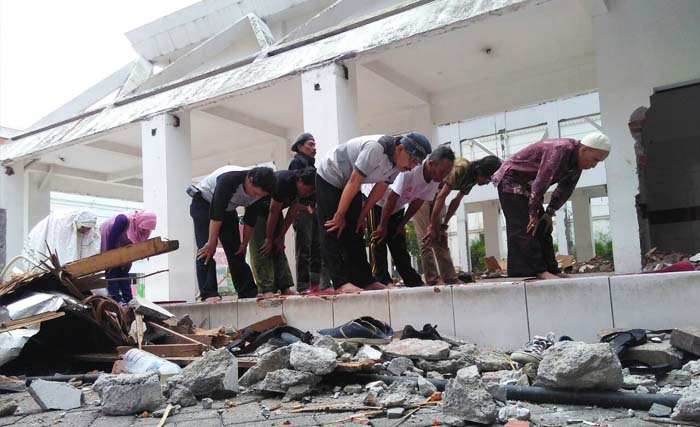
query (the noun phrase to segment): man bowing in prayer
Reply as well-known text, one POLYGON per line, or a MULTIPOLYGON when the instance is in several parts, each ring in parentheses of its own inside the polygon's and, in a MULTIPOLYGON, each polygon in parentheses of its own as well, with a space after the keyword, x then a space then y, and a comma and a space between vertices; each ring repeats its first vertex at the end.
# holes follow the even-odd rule
POLYGON ((508 275, 512 277, 528 277, 535 276, 540 279, 550 279, 564 276, 558 268, 555 256, 552 235, 552 218, 557 210, 566 203, 574 190, 583 170, 591 169, 608 157, 611 147, 608 137, 598 131, 585 136, 582 140, 566 139, 551 139, 539 141, 524 148, 506 160, 492 178, 498 189, 501 206, 505 216, 508 245, 508 275), (557 184, 546 210, 543 206, 544 195, 552 184, 557 184))

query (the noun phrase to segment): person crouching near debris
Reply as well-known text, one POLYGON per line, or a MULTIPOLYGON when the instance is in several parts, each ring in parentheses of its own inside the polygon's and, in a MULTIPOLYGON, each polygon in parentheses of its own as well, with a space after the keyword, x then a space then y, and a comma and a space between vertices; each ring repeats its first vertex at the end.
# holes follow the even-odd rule
POLYGON ((258 293, 251 270, 245 259, 247 247, 253 231, 260 199, 272 193, 277 183, 273 170, 267 167, 258 167, 248 170, 242 170, 235 166, 226 166, 216 170, 196 185, 188 187, 187 192, 192 198, 190 212, 194 225, 195 238, 198 248, 196 264, 197 277, 201 300, 208 302, 217 302, 221 301, 218 291, 215 262, 211 260, 216 251, 218 241, 220 240, 227 259, 232 280, 239 298, 249 298, 256 297, 258 293), (239 228, 239 219, 236 209, 245 206, 243 233, 242 238, 239 228))
POLYGON ((450 284, 462 285, 466 283, 458 279, 449 250, 447 235, 448 224, 451 218, 462 204, 463 197, 471 192, 472 188, 477 185, 482 186, 491 182, 491 178, 501 165, 501 160, 495 156, 488 156, 471 162, 462 157, 456 158, 452 169, 442 182, 431 208, 427 203, 417 212, 415 222, 425 280, 428 286, 450 284), (450 203, 445 214, 446 199, 451 191, 458 191, 450 203))
POLYGON ((100 234, 96 227, 97 217, 90 209, 81 208, 70 210, 57 211, 52 213, 38 223, 28 234, 23 250, 23 255, 27 261, 25 271, 33 270, 42 262, 46 261, 50 252, 56 254, 61 265, 84 258, 98 254, 100 250, 100 234))
POLYGON ((250 242, 251 264, 259 292, 265 297, 270 297, 279 292, 284 295, 297 294, 292 288, 294 284, 287 258, 285 252, 285 237, 286 233, 295 220, 299 211, 304 209, 303 200, 313 195, 315 188, 315 179, 316 169, 312 167, 303 169, 275 171, 276 187, 270 196, 263 199, 260 206, 253 233, 250 242), (282 215, 282 210, 288 208, 286 216, 282 215))
POLYGON ((411 170, 421 162, 431 150, 430 143, 426 137, 416 131, 400 137, 375 135, 357 137, 337 146, 319 162, 316 177, 317 212, 320 224, 322 224, 321 245, 324 264, 328 269, 335 291, 342 293, 386 289, 385 285, 375 280, 367 260, 364 241, 364 230, 365 218, 359 218, 362 207, 362 197, 360 190, 362 183, 376 183, 366 202, 370 208, 382 197, 399 172, 411 170))
MULTIPOLYGON (((132 244, 148 240, 152 231, 156 228, 157 218, 155 213, 147 210, 141 211, 135 210, 116 215, 103 222, 100 227, 101 243, 100 253, 132 244)), ((129 263, 125 265, 106 270, 105 277, 108 282, 107 290, 110 297, 122 306, 128 304, 133 298, 129 273, 132 265, 129 263)))
POLYGON ((552 236, 552 218, 557 210, 566 203, 574 190, 583 170, 591 169, 608 157, 611 147, 608 137, 598 131, 585 136, 582 140, 566 139, 550 139, 537 142, 524 148, 506 160, 494 176, 493 181, 498 189, 501 206, 505 216, 508 246, 508 275, 512 277, 530 277, 535 276, 540 279, 550 279, 568 276, 561 274, 556 261, 552 236), (557 184, 546 210, 542 206, 545 193, 552 184, 557 184))

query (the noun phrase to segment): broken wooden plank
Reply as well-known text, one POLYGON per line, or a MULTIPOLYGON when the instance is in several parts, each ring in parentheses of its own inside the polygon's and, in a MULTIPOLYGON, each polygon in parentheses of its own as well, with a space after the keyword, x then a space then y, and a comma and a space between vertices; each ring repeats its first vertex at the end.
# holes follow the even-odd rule
POLYGON ((144 336, 144 322, 143 315, 136 312, 135 317, 135 327, 136 331, 137 345, 139 349, 142 349, 142 345, 144 336))
POLYGON ((686 327, 684 328, 674 329, 671 334, 670 345, 698 356, 700 356, 700 329, 693 327, 686 327))
POLYGON ((90 291, 90 290, 106 288, 108 286, 108 282, 104 278, 102 273, 95 274, 89 275, 79 278, 73 279, 73 283, 78 290, 82 292, 90 291))
POLYGON ((283 315, 277 315, 252 324, 246 327, 255 331, 256 332, 260 333, 278 326, 286 325, 286 320, 283 315))
POLYGON ((60 311, 58 312, 51 312, 43 313, 39 314, 16 320, 9 321, 0 323, 0 333, 9 331, 41 323, 42 322, 58 318, 63 316, 66 314, 60 311))
MULTIPOLYGON (((192 342, 183 338, 178 335, 168 335, 164 337, 159 342, 163 344, 188 344, 192 342)), ((212 346, 212 343, 215 337, 190 334, 181 334, 186 337, 202 344, 206 346, 212 346)))
POLYGON ((338 362, 335 371, 338 372, 358 372, 366 369, 372 366, 376 363, 375 360, 369 359, 364 359, 362 360, 346 362, 338 362))
MULTIPOLYGON (((200 343, 195 344, 175 344, 153 345, 143 345, 142 350, 149 352, 163 358, 176 357, 192 357, 201 356, 204 351, 205 346, 200 343)), ((137 347, 131 346, 120 346, 116 348, 118 353, 121 357, 130 350, 137 347)))
POLYGON ((205 343, 174 331, 166 327, 151 321, 147 321, 146 323, 148 327, 158 330, 171 336, 176 337, 180 340, 182 344, 200 344, 205 345, 205 343))
POLYGON ((93 256, 75 261, 64 265, 63 268, 73 277, 80 277, 84 276, 127 264, 142 259, 176 250, 180 247, 178 240, 169 240, 163 241, 159 236, 145 241, 122 247, 93 256))

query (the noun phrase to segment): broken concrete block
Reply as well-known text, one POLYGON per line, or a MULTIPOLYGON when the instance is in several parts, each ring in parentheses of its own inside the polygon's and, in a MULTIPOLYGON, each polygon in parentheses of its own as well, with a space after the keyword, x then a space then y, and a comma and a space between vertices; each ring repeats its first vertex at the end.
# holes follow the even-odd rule
POLYGON ((505 352, 493 349, 486 349, 480 348, 470 354, 466 353, 467 360, 474 360, 474 364, 476 364, 480 372, 488 372, 512 369, 512 363, 509 355, 505 352), (471 358, 467 356, 471 354, 471 358))
POLYGON ((618 358, 608 343, 592 344, 573 341, 565 341, 557 343, 545 351, 538 368, 538 374, 534 385, 539 386, 580 390, 589 389, 595 389, 616 390, 622 387, 623 381, 622 367, 618 358))
POLYGON ((128 304, 129 307, 133 309, 135 313, 141 314, 147 318, 158 320, 166 320, 175 317, 173 314, 161 307, 136 295, 133 298, 128 304))
POLYGON ((343 392, 347 394, 357 394, 361 393, 363 389, 362 385, 358 384, 349 384, 351 385, 347 385, 343 388, 343 392))
POLYGON ((387 409, 387 418, 390 419, 396 419, 400 418, 404 415, 405 409, 401 407, 395 407, 387 409))
POLYGON ((131 415, 146 411, 154 411, 162 405, 163 399, 158 373, 153 372, 142 374, 124 374, 116 375, 106 374, 100 375, 92 387, 100 396, 102 412, 108 415, 131 415))
POLYGON ((507 405, 499 409, 498 414, 498 418, 499 422, 504 423, 511 419, 522 420, 526 421, 530 419, 531 413, 529 409, 520 406, 512 405, 507 405))
POLYGON ((336 357, 337 353, 326 348, 314 347, 304 343, 298 342, 291 345, 290 359, 290 363, 296 371, 309 372, 318 375, 325 375, 334 371, 337 365, 336 357))
POLYGON ((321 379, 320 377, 308 372, 303 372, 287 369, 280 369, 280 370, 269 372, 262 381, 256 384, 252 387, 254 390, 281 393, 286 393, 290 387, 300 385, 316 385, 321 379))
POLYGON ((25 381, 18 379, 14 377, 8 377, 0 375, 0 392, 10 392, 8 393, 22 392, 26 391, 25 381))
POLYGON ((663 365, 670 364, 674 369, 682 366, 684 357, 683 352, 672 346, 670 341, 664 341, 660 343, 648 342, 642 345, 632 347, 623 352, 621 356, 621 360, 629 360, 638 361, 651 366, 663 365))
POLYGON ((216 350, 208 351, 200 358, 187 366, 179 373, 169 379, 167 384, 166 395, 170 395, 177 385, 181 385, 191 390, 196 397, 206 397, 223 398, 231 396, 239 392, 238 377, 238 362, 231 352, 224 347, 216 350))
POLYGON ((297 401, 308 395, 313 391, 313 387, 308 384, 304 384, 300 385, 296 385, 289 388, 286 393, 282 400, 284 403, 293 401, 297 401))
POLYGON ((443 411, 446 415, 450 415, 471 422, 485 424, 492 424, 496 421, 498 410, 492 397, 483 386, 477 367, 474 365, 459 370, 455 378, 448 381, 443 397, 443 411))
POLYGON ((696 360, 686 363, 682 368, 682 370, 691 373, 691 375, 696 376, 700 375, 700 360, 696 360))
POLYGON ((698 356, 700 356, 700 328, 686 327, 673 330, 671 336, 670 345, 698 356))
POLYGON ((41 380, 34 380, 27 389, 32 397, 43 410, 57 409, 60 410, 67 410, 80 407, 84 403, 84 399, 82 391, 66 383, 41 380))
POLYGON ((363 403, 368 406, 377 407, 381 406, 381 404, 378 399, 378 394, 374 391, 368 391, 366 395, 363 400, 363 403))
POLYGON ((639 385, 647 387, 656 385, 656 377, 653 375, 634 375, 630 374, 629 369, 625 368, 623 371, 623 388, 633 390, 631 389, 636 389, 639 385))
POLYGON ((451 359, 434 361, 432 360, 418 360, 415 365, 420 369, 430 372, 434 372, 442 374, 449 374, 454 375, 460 369, 474 364, 473 362, 469 363, 462 359, 451 359))
POLYGON ((357 352, 354 357, 355 360, 363 360, 367 359, 376 360, 380 360, 382 357, 382 352, 368 345, 363 345, 357 352))
POLYGON ((342 355, 344 352, 339 345, 336 340, 331 337, 324 335, 319 335, 314 338, 313 345, 315 347, 324 348, 333 351, 338 356, 342 355))
POLYGON ((286 369, 291 367, 290 362, 290 347, 286 346, 272 351, 262 356, 255 365, 246 371, 239 379, 239 384, 245 387, 249 387, 263 380, 268 373, 274 371, 281 369, 286 369))
POLYGON ((398 357, 391 360, 391 361, 387 367, 388 371, 397 376, 402 375, 406 371, 414 367, 414 365, 410 358, 402 357, 398 357))
POLYGON ((700 421, 700 381, 697 380, 692 382, 691 386, 687 387, 682 391, 681 396, 675 407, 671 417, 674 420, 700 421))
POLYGON ((17 410, 18 406, 17 402, 13 399, 0 399, 0 417, 10 416, 14 414, 17 410))
POLYGON ((213 400, 210 398, 204 398, 201 400, 202 408, 205 409, 211 409, 213 405, 213 400))
POLYGON ((195 397, 191 390, 179 384, 170 392, 169 401, 174 405, 179 405, 182 407, 189 407, 194 406, 198 403, 195 397))
POLYGON ((673 409, 669 407, 656 403, 655 402, 649 410, 647 414, 651 417, 663 418, 671 416, 673 409))
POLYGON ((356 355, 360 347, 357 343, 346 342, 342 342, 340 343, 339 343, 341 350, 342 348, 343 353, 348 353, 352 356, 356 355))
MULTIPOLYGON (((152 418, 162 418, 165 414, 167 407, 151 412, 151 414, 150 414, 152 418)), ((169 416, 173 416, 178 414, 182 408, 182 406, 180 405, 173 405, 169 413, 169 416)))
POLYGON ((662 387, 666 386, 681 387, 687 387, 691 385, 692 377, 692 373, 682 370, 674 370, 661 377, 658 382, 658 386, 662 387))
POLYGON ((424 340, 413 338, 396 341, 386 345, 381 349, 388 355, 394 357, 406 357, 412 359, 420 359, 435 360, 446 359, 449 355, 450 349, 450 345, 444 341, 432 340, 424 340))
POLYGON ((420 375, 417 379, 418 393, 425 397, 429 397, 437 391, 437 387, 432 383, 420 375))

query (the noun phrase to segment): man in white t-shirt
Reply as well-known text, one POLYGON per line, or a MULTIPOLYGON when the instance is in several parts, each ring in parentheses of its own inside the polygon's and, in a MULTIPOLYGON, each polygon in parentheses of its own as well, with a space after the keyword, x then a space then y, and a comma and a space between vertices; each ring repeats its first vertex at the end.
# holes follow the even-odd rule
MULTIPOLYGON (((412 266, 406 243, 405 225, 425 202, 429 202, 434 199, 439 185, 452 169, 455 156, 452 150, 445 145, 433 151, 423 163, 410 171, 400 173, 383 196, 373 208, 366 203, 360 217, 368 216, 368 224, 370 232, 370 264, 374 278, 383 284, 391 284, 392 280, 387 263, 387 245, 398 271, 406 286, 415 287, 424 285, 421 277, 412 266), (408 205, 405 215, 403 208, 408 205)), ((373 184, 364 184, 361 191, 368 197, 374 186, 373 184)))

